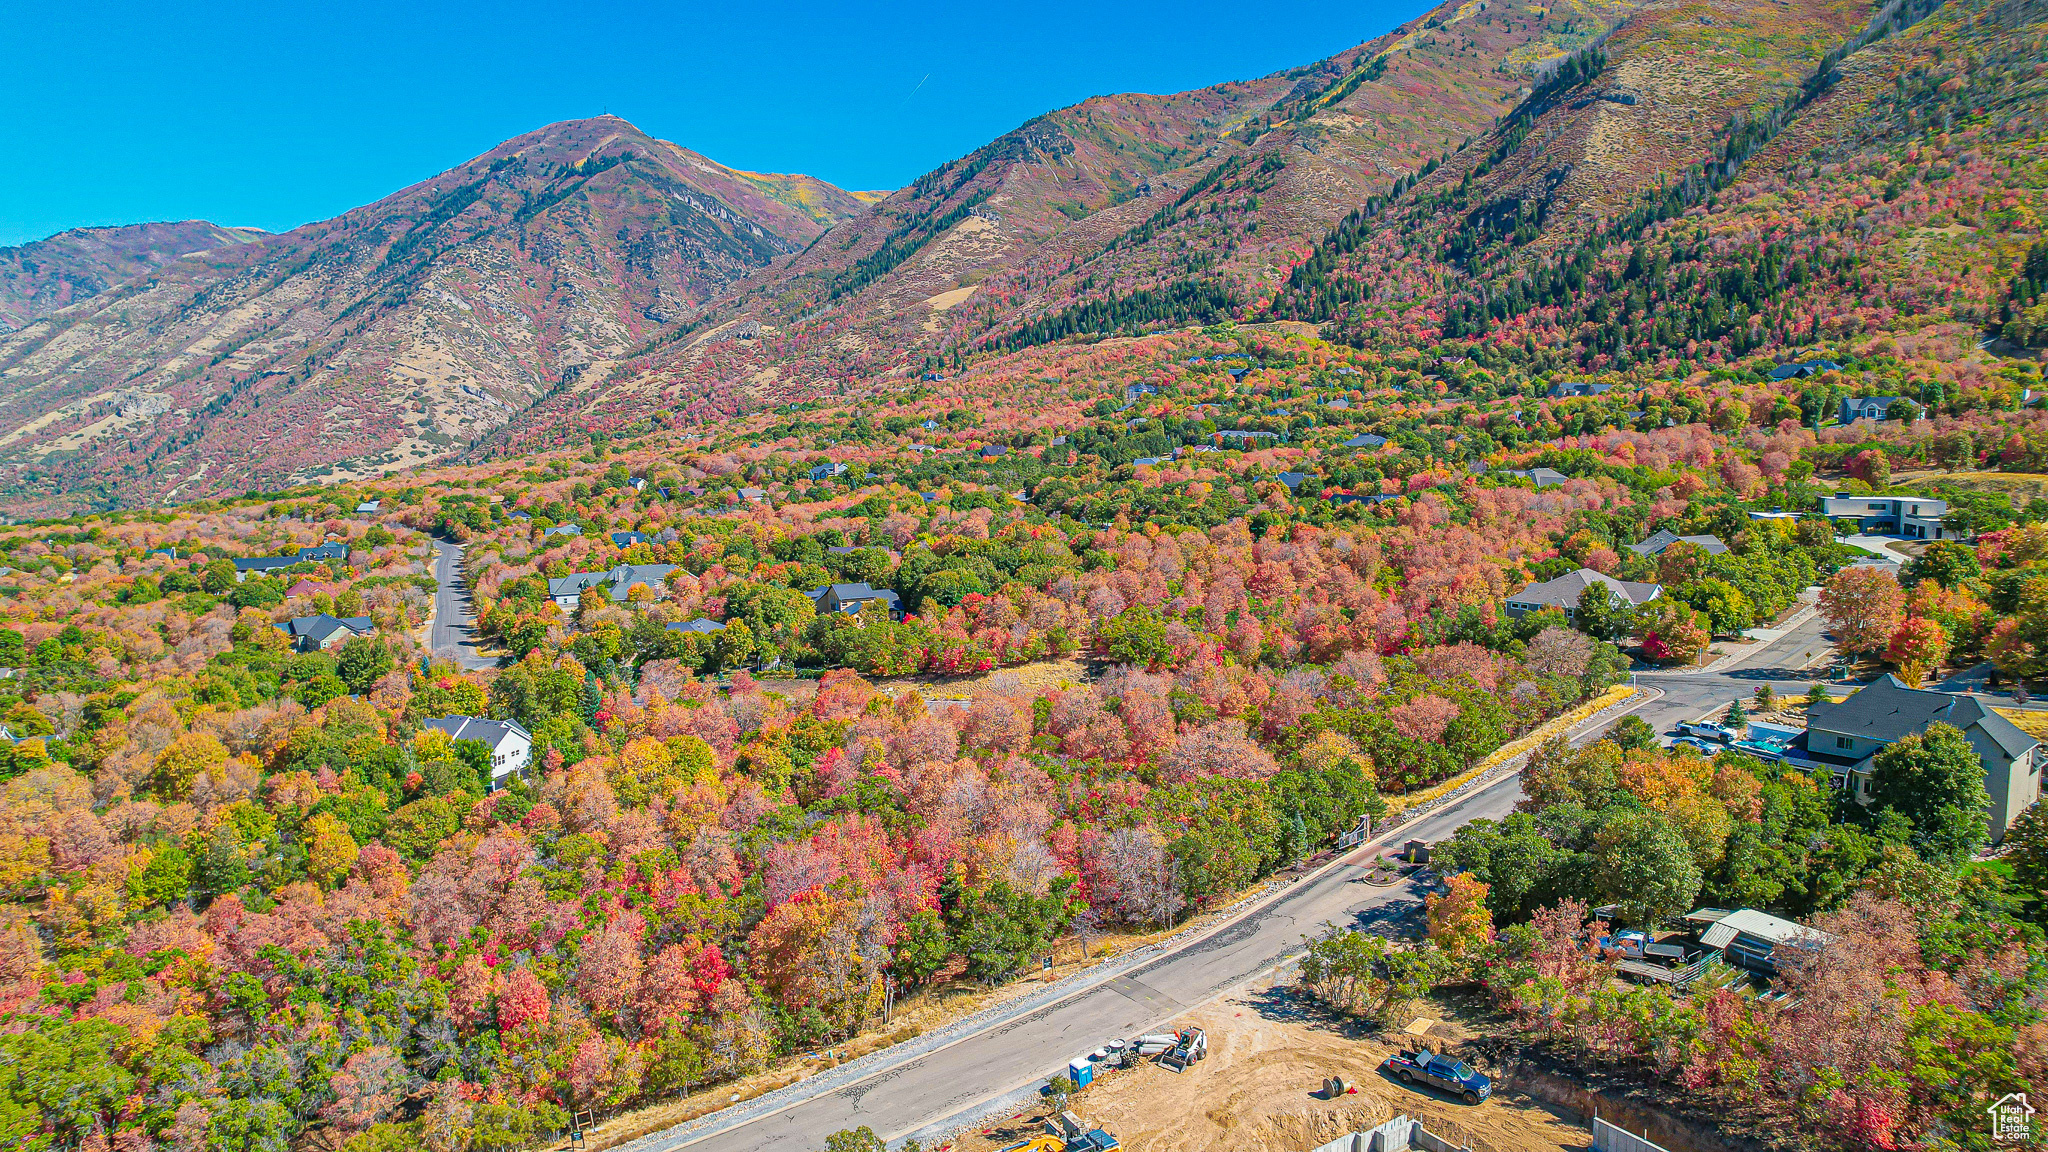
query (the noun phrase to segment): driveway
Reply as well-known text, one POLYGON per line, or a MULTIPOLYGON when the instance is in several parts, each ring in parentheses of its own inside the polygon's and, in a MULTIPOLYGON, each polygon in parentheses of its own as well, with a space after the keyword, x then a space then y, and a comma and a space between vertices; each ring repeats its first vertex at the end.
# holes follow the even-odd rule
POLYGON ((462 578, 462 546, 435 539, 436 556, 434 570, 437 584, 429 640, 432 655, 438 659, 454 661, 467 671, 497 666, 497 659, 478 655, 470 593, 462 578))
POLYGON ((1670 734, 1678 723, 1696 718, 1709 710, 1724 709, 1735 699, 1747 701, 1761 684, 1769 683, 1777 693, 1802 695, 1822 677, 1834 647, 1817 612, 1751 649, 1716 663, 1712 670, 1682 669, 1637 672, 1636 684, 1661 688, 1665 694, 1634 711, 1661 734, 1670 734))

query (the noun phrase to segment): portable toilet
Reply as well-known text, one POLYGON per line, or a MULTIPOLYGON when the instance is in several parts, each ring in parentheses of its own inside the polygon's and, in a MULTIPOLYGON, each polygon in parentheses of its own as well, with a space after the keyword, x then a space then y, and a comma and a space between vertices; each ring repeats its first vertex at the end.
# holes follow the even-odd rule
POLYGON ((1093 1075, 1093 1064, 1085 1057, 1079 1057, 1069 1061, 1067 1068, 1067 1077, 1075 1083, 1076 1088, 1083 1088, 1092 1083, 1093 1075))

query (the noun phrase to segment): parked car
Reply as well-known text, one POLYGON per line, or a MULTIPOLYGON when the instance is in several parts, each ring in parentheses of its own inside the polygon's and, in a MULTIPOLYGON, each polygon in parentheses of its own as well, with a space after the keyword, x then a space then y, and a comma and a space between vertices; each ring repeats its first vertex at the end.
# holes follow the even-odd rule
POLYGON ((1694 737, 1687 736, 1674 739, 1671 744, 1671 748, 1690 748, 1710 757, 1726 750, 1722 747, 1694 737))
POLYGON ((1405 1084, 1411 1086, 1424 1084, 1456 1095, 1468 1104, 1477 1104, 1488 1097, 1491 1091, 1490 1078, 1477 1072, 1463 1062, 1425 1050, 1415 1051, 1404 1050, 1385 1059, 1381 1068, 1405 1084))
POLYGON ((1629 929, 1617 932, 1611 935, 1604 935, 1599 939, 1600 950, 1618 952, 1623 958, 1639 960, 1644 957, 1645 950, 1654 943, 1647 934, 1638 930, 1629 929))
POLYGON ((1708 722, 1687 722, 1679 725, 1678 730, 1684 734, 1722 743, 1731 742, 1739 738, 1740 734, 1720 724, 1708 722))

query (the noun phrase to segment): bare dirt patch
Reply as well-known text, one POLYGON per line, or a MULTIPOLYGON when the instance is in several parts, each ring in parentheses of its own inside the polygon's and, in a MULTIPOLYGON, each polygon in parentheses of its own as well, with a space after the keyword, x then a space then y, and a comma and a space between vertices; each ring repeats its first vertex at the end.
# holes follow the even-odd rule
MULTIPOLYGON (((1587 1148, 1590 1134, 1568 1114, 1511 1091, 1474 1106, 1404 1087, 1378 1073, 1379 1062, 1395 1048, 1352 1026, 1325 1021, 1299 1008, 1287 988, 1260 983, 1185 1016, 1178 1024, 1204 1027, 1210 1039, 1210 1057, 1178 1075, 1147 1061, 1134 1070, 1099 1073, 1096 1083, 1073 1097, 1069 1106, 1086 1121, 1111 1131, 1133 1152, 1202 1152, 1225 1148, 1241 1152, 1301 1152, 1401 1113, 1421 1118, 1431 1132, 1481 1152, 1556 1152, 1587 1148), (1324 1101, 1318 1089, 1323 1079, 1334 1074, 1358 1085, 1355 1093, 1324 1101)), ((994 1152, 1042 1130, 1048 1109, 1038 1109, 956 1142, 957 1152, 994 1152)), ((1459 1024, 1444 1021, 1428 1029, 1426 1042, 1454 1051, 1469 1037, 1459 1024)))

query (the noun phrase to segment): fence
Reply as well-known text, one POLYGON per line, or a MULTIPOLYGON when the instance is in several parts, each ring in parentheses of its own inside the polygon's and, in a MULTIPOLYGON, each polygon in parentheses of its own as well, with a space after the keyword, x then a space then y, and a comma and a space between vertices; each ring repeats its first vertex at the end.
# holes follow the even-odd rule
POLYGON ((1311 1152, 1407 1152, 1411 1149, 1421 1149, 1425 1152, 1470 1152, 1470 1150, 1427 1132, 1422 1123, 1405 1115, 1396 1116, 1369 1130, 1345 1135, 1316 1148, 1311 1152))
POLYGON ((1629 1132, 1595 1116, 1592 1121, 1593 1145, 1595 1152, 1668 1152, 1661 1146, 1629 1132))

